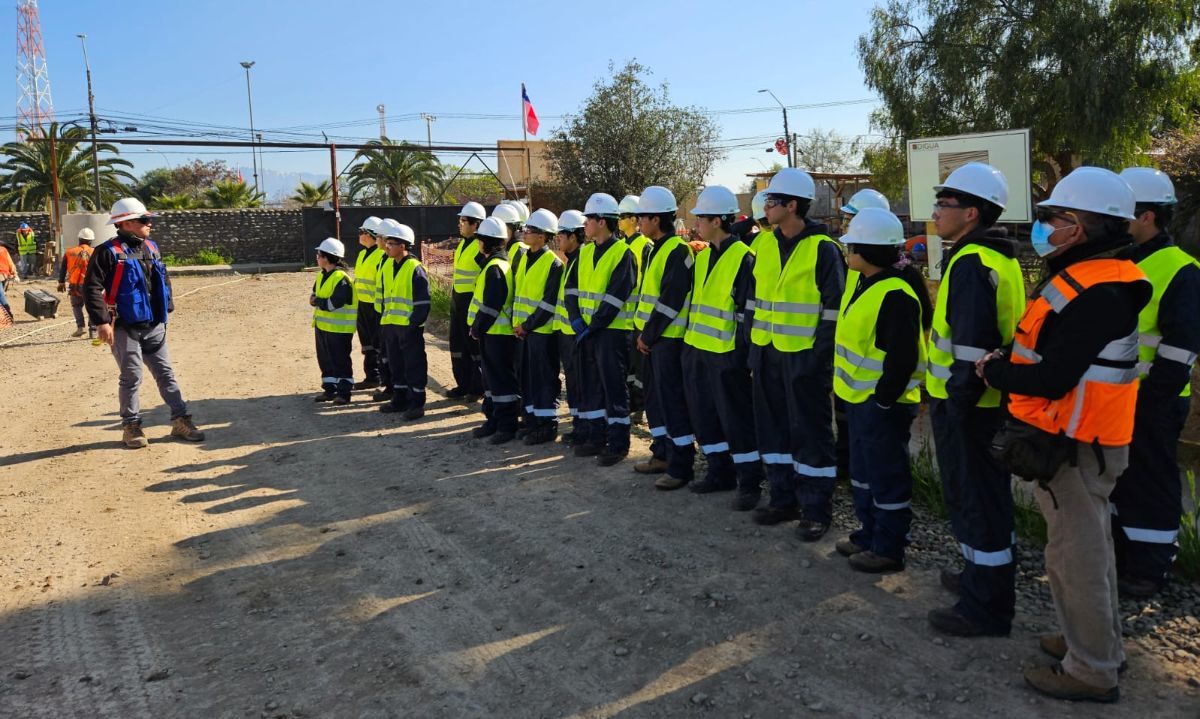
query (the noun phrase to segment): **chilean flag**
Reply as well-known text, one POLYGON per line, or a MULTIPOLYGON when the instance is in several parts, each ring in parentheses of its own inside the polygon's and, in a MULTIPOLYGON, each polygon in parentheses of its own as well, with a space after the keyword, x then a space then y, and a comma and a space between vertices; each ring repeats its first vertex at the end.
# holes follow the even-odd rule
POLYGON ((527 94, 524 84, 522 82, 522 93, 524 121, 525 128, 529 134, 536 135, 540 124, 535 111, 527 94))

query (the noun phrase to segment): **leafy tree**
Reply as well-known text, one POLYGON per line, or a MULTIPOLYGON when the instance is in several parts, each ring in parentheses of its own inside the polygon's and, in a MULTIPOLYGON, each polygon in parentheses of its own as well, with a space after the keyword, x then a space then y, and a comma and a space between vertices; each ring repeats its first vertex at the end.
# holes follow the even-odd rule
POLYGON ((486 204, 495 204, 505 197, 504 187, 491 173, 463 172, 455 176, 460 168, 446 163, 443 167, 443 174, 448 183, 443 189, 424 198, 425 203, 435 203, 440 193, 442 204, 462 204, 472 200, 486 204))
POLYGON ((151 199, 149 205, 152 209, 165 210, 175 210, 194 209, 202 206, 199 200, 187 193, 176 193, 172 194, 165 194, 157 196, 151 199))
POLYGON ((264 197, 264 193, 254 191, 244 180, 234 179, 225 179, 214 182, 212 186, 204 191, 205 205, 210 208, 230 209, 260 207, 264 197))
POLYGON ((863 166, 872 174, 871 186, 886 196, 894 203, 899 201, 908 185, 907 157, 904 144, 895 142, 865 148, 863 152, 863 166))
POLYGON ((712 118, 696 108, 675 106, 671 103, 666 83, 654 89, 645 82, 650 70, 632 60, 608 79, 596 81, 591 95, 576 114, 565 118, 563 126, 554 132, 549 143, 548 157, 553 177, 563 188, 563 199, 572 206, 580 206, 593 192, 606 192, 618 198, 653 184, 667 186, 679 199, 689 195, 699 186, 723 152, 716 148, 718 129, 712 118))
MULTIPOLYGON (((136 179, 127 171, 133 164, 117 156, 119 149, 108 143, 97 144, 101 197, 101 208, 95 206, 92 159, 90 142, 56 142, 57 181, 59 197, 72 208, 105 209, 117 198, 128 194, 129 189, 124 182, 136 179)), ((0 209, 12 211, 48 211, 52 201, 52 158, 49 141, 31 140, 27 142, 8 142, 0 148, 0 209)), ((63 130, 58 123, 52 123, 49 128, 29 135, 66 140, 80 140, 89 137, 86 129, 75 126, 63 130)))
POLYGON ((168 168, 151 168, 144 172, 133 188, 134 194, 149 206, 157 197, 174 194, 172 187, 172 171, 168 168))
POLYGON ((1189 122, 1188 112, 1200 96, 1200 75, 1188 51, 1196 52, 1199 17, 1195 1, 1147 2, 1136 0, 892 0, 872 12, 871 30, 858 39, 858 53, 868 86, 879 94, 884 104, 873 116, 873 125, 908 138, 1023 127, 1031 127, 1035 164, 1046 190, 1062 175, 1082 163, 1120 166, 1150 145, 1152 133, 1189 122))
POLYGON ((237 180, 239 175, 223 160, 194 160, 190 163, 171 168, 153 168, 146 171, 138 181, 133 191, 145 202, 150 203, 157 197, 168 195, 186 194, 200 201, 206 190, 219 180, 237 180))
POLYGON ((322 180, 316 185, 303 181, 300 182, 294 193, 289 199, 299 203, 303 206, 316 206, 323 202, 332 198, 332 186, 329 180, 322 180))
POLYGON ((1200 244, 1197 240, 1196 224, 1200 217, 1200 132, 1193 129, 1171 131, 1159 141, 1155 158, 1160 168, 1172 178, 1179 199, 1172 229, 1183 246, 1194 254, 1200 254, 1200 244))
POLYGON ((797 165, 812 172, 848 172, 859 168, 861 154, 859 143, 851 140, 834 130, 824 130, 817 128, 807 134, 797 136, 796 150, 797 165))
POLYGON ((386 138, 366 143, 372 146, 360 150, 355 156, 356 163, 347 172, 348 185, 346 193, 352 196, 366 195, 373 192, 373 204, 404 205, 440 190, 443 179, 443 167, 433 155, 417 146, 406 142, 396 142, 386 138))

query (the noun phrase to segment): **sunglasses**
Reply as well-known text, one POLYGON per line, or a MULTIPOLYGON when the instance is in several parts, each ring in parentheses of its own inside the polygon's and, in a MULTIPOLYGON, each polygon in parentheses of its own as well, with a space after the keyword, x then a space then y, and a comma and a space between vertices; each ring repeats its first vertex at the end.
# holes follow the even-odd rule
POLYGON ((133 220, 143 225, 150 225, 154 222, 153 218, 149 217, 140 217, 133 220))
POLYGON ((953 204, 948 203, 939 201, 934 203, 933 207, 934 211, 937 211, 951 209, 961 209, 965 206, 957 203, 953 204))
POLYGON ((1075 213, 1068 211, 1060 211, 1049 208, 1039 207, 1035 209, 1035 220, 1047 223, 1056 218, 1068 220, 1075 224, 1079 223, 1078 217, 1075 213))

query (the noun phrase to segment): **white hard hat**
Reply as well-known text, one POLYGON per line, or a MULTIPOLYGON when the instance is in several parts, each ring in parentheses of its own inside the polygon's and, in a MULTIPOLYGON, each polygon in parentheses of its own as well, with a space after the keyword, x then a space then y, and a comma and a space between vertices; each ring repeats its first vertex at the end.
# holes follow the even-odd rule
POLYGON ((739 209, 736 195, 725 186, 715 185, 704 188, 697 198, 696 205, 690 212, 694 215, 719 216, 730 215, 738 213, 739 209))
POLYGON ((753 197, 751 202, 752 218, 756 220, 766 216, 765 204, 767 193, 765 189, 756 193, 753 197))
POLYGON ((548 210, 544 209, 539 209, 532 213, 525 223, 527 227, 551 234, 557 234, 559 226, 559 222, 556 216, 548 210))
POLYGON ((480 235, 491 238, 504 239, 509 239, 509 233, 505 224, 499 219, 495 217, 490 217, 483 220, 476 232, 480 235))
POLYGON ((95 240, 95 232, 90 228, 84 226, 77 235, 77 239, 80 241, 86 241, 90 242, 95 240))
POLYGON ((393 219, 389 218, 381 221, 380 226, 379 233, 382 237, 399 239, 409 245, 415 244, 415 235, 412 229, 407 225, 401 223, 393 219))
POLYGON ((811 200, 815 199, 816 189, 814 180, 806 171, 796 168, 785 168, 778 171, 772 178, 766 190, 766 194, 776 194, 802 198, 811 200))
POLYGON ((1044 207, 1091 212, 1130 220, 1134 219, 1135 201, 1134 192, 1126 181, 1110 170, 1097 167, 1078 167, 1055 185, 1048 199, 1039 203, 1037 207, 1044 207))
POLYGON ((345 257, 345 252, 344 244, 340 240, 330 237, 322 241, 320 245, 315 248, 319 251, 336 257, 340 259, 345 257))
POLYGON ((644 189, 639 199, 637 213, 642 214, 652 214, 674 212, 678 209, 676 199, 673 194, 668 188, 660 186, 650 186, 644 189))
POLYGON ((510 204, 503 203, 496 206, 493 211, 491 217, 497 219, 505 224, 521 224, 522 220, 519 211, 510 204))
POLYGON ((610 217, 615 217, 620 214, 617 201, 610 195, 606 193, 595 193, 588 198, 583 211, 583 215, 596 215, 610 217))
POLYGON ((628 194, 619 202, 619 212, 623 215, 636 215, 638 211, 640 198, 636 195, 628 194))
POLYGON ((966 194, 983 199, 1004 209, 1008 202, 1008 186, 1006 178, 1000 170, 988 164, 979 162, 969 162, 955 169, 942 184, 935 185, 933 189, 938 192, 949 190, 966 194))
POLYGON ((369 216, 364 220, 359 228, 360 232, 365 232, 376 235, 379 233, 383 220, 375 216, 369 216))
POLYGON ((123 221, 135 219, 142 217, 156 217, 156 213, 149 212, 143 203, 137 198, 130 197, 121 199, 115 202, 112 206, 110 213, 110 218, 106 224, 113 225, 123 221))
POLYGON ((893 246, 905 243, 903 223, 889 210, 876 207, 867 207, 861 209, 850 221, 846 233, 841 237, 841 242, 846 245, 852 244, 893 246))
POLYGON ((587 220, 581 211, 570 209, 563 212, 559 218, 558 223, 558 232, 572 232, 583 228, 587 220))
POLYGON ((1133 191, 1136 203, 1169 204, 1175 204, 1177 200, 1174 186, 1170 177, 1158 169, 1146 167, 1133 167, 1122 170, 1119 176, 1126 181, 1133 191))
POLYGON ((523 201, 519 200, 506 199, 502 201, 502 204, 506 204, 512 206, 517 212, 520 217, 520 222, 525 222, 530 216, 530 211, 523 201))
POLYGON ((465 204, 458 214, 459 217, 463 217, 480 220, 486 219, 487 215, 485 209, 480 203, 471 201, 465 204))
POLYGON ((887 198, 881 193, 873 189, 865 188, 855 193, 850 199, 847 204, 841 207, 841 211, 846 214, 855 215, 860 211, 869 207, 880 208, 886 210, 890 210, 890 204, 887 198))

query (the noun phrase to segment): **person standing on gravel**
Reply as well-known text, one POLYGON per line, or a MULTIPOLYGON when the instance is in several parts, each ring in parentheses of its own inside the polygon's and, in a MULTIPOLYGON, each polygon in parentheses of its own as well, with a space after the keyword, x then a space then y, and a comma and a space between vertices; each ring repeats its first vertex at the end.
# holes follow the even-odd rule
POLYGON ((479 226, 477 235, 480 252, 486 259, 466 314, 471 337, 479 342, 485 392, 482 406, 485 422, 473 431, 474 438, 489 438, 489 443, 495 445, 503 444, 515 438, 520 407, 520 386, 516 370, 517 343, 513 328, 514 277, 506 249, 509 231, 501 221, 493 217, 485 219, 479 226))
POLYGON ((378 232, 382 222, 379 217, 369 216, 360 227, 358 237, 360 248, 355 259, 354 268, 354 283, 358 312, 356 329, 363 358, 364 378, 354 385, 354 389, 372 389, 379 386, 388 387, 387 378, 381 376, 382 343, 380 337, 380 315, 375 309, 376 276, 381 262, 387 258, 378 241, 378 232))
POLYGON ((584 228, 586 220, 580 211, 571 209, 564 212, 560 215, 556 238, 559 251, 563 253, 565 263, 560 282, 554 322, 559 348, 559 357, 562 369, 568 413, 572 420, 572 430, 560 435, 563 445, 572 446, 580 435, 577 431, 579 420, 578 415, 582 393, 580 383, 578 350, 575 333, 571 326, 566 307, 566 281, 578 260, 580 249, 584 241, 584 228))
POLYGON ((557 336, 554 332, 555 307, 562 282, 563 263, 547 245, 558 233, 558 219, 549 210, 539 209, 526 220, 524 236, 528 249, 523 253, 515 270, 515 297, 513 309, 514 334, 521 342, 521 391, 524 401, 524 433, 518 432, 528 446, 553 441, 558 431, 559 362, 557 336))
POLYGON ((467 202, 457 215, 460 239, 453 255, 452 299, 450 313, 449 345, 452 372, 455 386, 446 392, 446 397, 475 402, 483 393, 479 343, 470 337, 467 314, 475 289, 476 280, 485 261, 475 237, 477 229, 487 216, 484 208, 479 202, 467 202))
POLYGON ((379 223, 378 234, 383 240, 388 257, 380 266, 374 296, 376 313, 381 317, 381 342, 388 361, 391 387, 384 387, 390 395, 390 400, 379 408, 385 413, 403 413, 404 420, 414 420, 424 416, 427 379, 427 358, 424 337, 424 325, 430 310, 429 282, 424 267, 411 252, 415 242, 415 234, 410 227, 389 218, 379 223))
POLYGON ((99 246, 92 255, 84 279, 83 295, 87 312, 100 340, 110 346, 119 369, 119 399, 124 445, 130 448, 142 448, 149 444, 142 429, 139 396, 144 366, 149 369, 171 414, 171 436, 194 442, 202 441, 205 436, 194 424, 176 379, 168 351, 166 326, 169 313, 174 310, 170 281, 156 244, 150 238, 153 216, 137 198, 123 198, 112 206, 108 223, 116 226, 117 236, 99 246))
POLYGON ((21 222, 16 233, 16 248, 18 255, 18 267, 24 279, 34 276, 36 272, 37 243, 35 234, 27 223, 21 222))
POLYGON ((319 271, 308 303, 314 308, 312 323, 315 335, 317 360, 321 374, 322 393, 313 399, 317 402, 332 402, 338 405, 349 404, 353 387, 352 340, 357 324, 357 296, 344 259, 345 249, 342 242, 334 238, 326 238, 316 249, 316 258, 319 271))
MULTIPOLYGON (((95 238, 93 229, 85 227, 78 232, 78 245, 66 251, 60 266, 57 291, 61 292, 68 291, 72 310, 77 326, 72 337, 81 337, 85 330, 83 284, 89 262, 93 251, 91 245, 95 238)), ((95 327, 89 321, 87 330, 91 339, 97 335, 95 327)))

